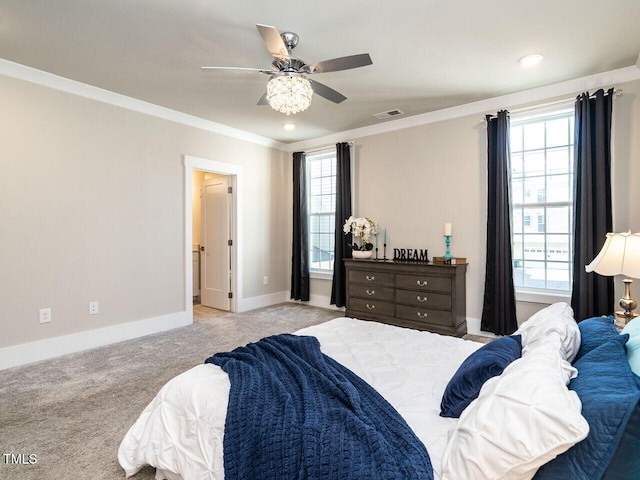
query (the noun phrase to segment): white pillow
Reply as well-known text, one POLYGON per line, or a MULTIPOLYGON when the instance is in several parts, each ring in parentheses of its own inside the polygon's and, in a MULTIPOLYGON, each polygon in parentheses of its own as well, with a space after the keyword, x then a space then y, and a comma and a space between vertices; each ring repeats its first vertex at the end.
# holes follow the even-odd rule
POLYGON ((575 374, 575 369, 558 354, 557 344, 538 347, 509 365, 500 376, 488 380, 482 388, 479 397, 464 410, 455 429, 450 436, 443 457, 442 480, 472 479, 477 480, 513 480, 532 479, 538 468, 586 437, 589 430, 588 424, 581 414, 581 403, 577 394, 567 388, 568 379, 575 374))
POLYGON ((572 308, 566 303, 562 302, 558 302, 543 309, 533 315, 521 325, 514 334, 518 334, 522 336, 521 341, 524 355, 528 349, 535 348, 535 344, 545 343, 551 334, 556 333, 561 337, 563 357, 571 363, 577 354, 580 347, 580 331, 576 321, 575 321, 572 308))

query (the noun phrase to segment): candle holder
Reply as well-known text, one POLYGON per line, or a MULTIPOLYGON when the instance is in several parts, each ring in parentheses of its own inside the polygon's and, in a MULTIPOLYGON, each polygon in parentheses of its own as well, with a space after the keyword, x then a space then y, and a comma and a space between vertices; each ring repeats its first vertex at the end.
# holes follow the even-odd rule
POLYGON ((383 261, 387 261, 386 253, 386 249, 387 245, 385 242, 383 245, 384 248, 383 253, 384 251, 383 256, 383 261))
POLYGON ((378 250, 379 250, 377 246, 376 245, 375 252, 375 260, 378 260, 378 250))
POLYGON ((450 259, 453 258, 450 252, 450 247, 451 235, 445 235, 445 241, 446 249, 445 253, 443 257, 444 258, 450 259))

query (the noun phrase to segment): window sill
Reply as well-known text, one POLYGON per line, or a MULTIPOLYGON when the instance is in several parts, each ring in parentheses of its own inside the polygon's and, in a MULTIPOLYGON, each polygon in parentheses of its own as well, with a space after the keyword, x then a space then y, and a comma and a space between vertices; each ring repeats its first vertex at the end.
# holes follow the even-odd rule
POLYGON ((332 281, 333 277, 333 273, 325 272, 314 271, 310 271, 308 276, 312 279, 318 279, 332 281))
POLYGON ((523 302, 550 304, 561 302, 571 303, 571 292, 565 292, 545 290, 521 289, 516 289, 516 301, 523 302))

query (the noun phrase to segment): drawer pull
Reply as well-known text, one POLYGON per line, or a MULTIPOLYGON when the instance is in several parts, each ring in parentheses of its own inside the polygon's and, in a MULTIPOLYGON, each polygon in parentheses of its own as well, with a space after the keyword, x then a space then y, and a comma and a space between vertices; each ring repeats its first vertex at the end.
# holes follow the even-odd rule
POLYGON ((366 304, 366 308, 369 310, 374 310, 375 308, 375 304, 373 305, 366 304))
POLYGON ((427 280, 421 281, 422 280, 417 280, 416 282, 418 286, 419 286, 423 287, 428 285, 428 281, 427 280))
POLYGON ((417 312, 417 316, 420 318, 426 318, 428 317, 428 313, 417 312))
POLYGON ((366 275, 366 279, 369 281, 373 281, 375 280, 375 276, 372 276, 366 275))
POLYGON ((366 291, 367 295, 371 296, 375 295, 375 290, 371 290, 367 289, 366 291))
POLYGON ((423 303, 428 301, 428 297, 427 296, 421 297, 418 295, 417 294, 416 298, 419 302, 423 303))

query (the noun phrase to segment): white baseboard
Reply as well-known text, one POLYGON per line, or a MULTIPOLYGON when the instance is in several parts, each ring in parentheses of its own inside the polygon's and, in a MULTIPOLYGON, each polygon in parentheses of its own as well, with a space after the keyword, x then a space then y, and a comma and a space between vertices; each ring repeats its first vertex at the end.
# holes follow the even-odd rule
POLYGON ((187 312, 183 311, 157 317, 71 334, 8 347, 0 348, 0 370, 14 367, 115 343, 192 324, 192 316, 187 317, 187 312))
MULTIPOLYGON (((191 324, 193 320, 185 311, 156 317, 72 334, 8 347, 0 348, 0 370, 6 369, 68 354, 78 352, 177 328, 191 324)), ((344 312, 344 308, 330 305, 330 298, 322 295, 311 295, 309 302, 302 302, 294 301, 289 298, 289 292, 279 292, 271 294, 239 300, 239 312, 252 310, 290 301, 318 307, 332 309, 337 312, 344 312)), ((480 330, 480 319, 472 318, 467 318, 467 332, 471 334, 491 336, 495 335, 480 330)))
POLYGON ((282 291, 270 294, 254 297, 239 299, 237 304, 238 312, 243 312, 278 304, 286 302, 289 300, 289 292, 282 291))
POLYGON ((340 312, 344 313, 345 309, 344 307, 337 307, 334 305, 330 304, 331 299, 327 296, 314 294, 310 294, 310 298, 308 302, 303 302, 296 300, 288 299, 294 303, 298 303, 327 309, 336 310, 336 312, 340 312))
POLYGON ((330 305, 330 297, 322 295, 312 294, 310 296, 310 300, 306 302, 291 299, 289 291, 282 291, 276 293, 255 297, 240 300, 238 303, 238 312, 243 312, 287 302, 297 303, 302 305, 306 305, 335 310, 338 312, 343 312, 345 311, 344 307, 337 307, 334 305, 330 305))
MULTIPOLYGON (((344 313, 345 309, 344 307, 337 307, 334 305, 330 305, 330 297, 319 295, 315 295, 311 294, 309 302, 302 302, 294 300, 290 300, 288 301, 324 308, 333 309, 337 312, 341 312, 344 313)), ((481 331, 481 321, 479 318, 467 317, 467 333, 471 334, 496 338, 497 336, 490 332, 481 331)))
POLYGON ((489 337, 494 338, 498 338, 495 334, 481 330, 481 319, 471 317, 467 317, 467 333, 470 334, 489 337))

